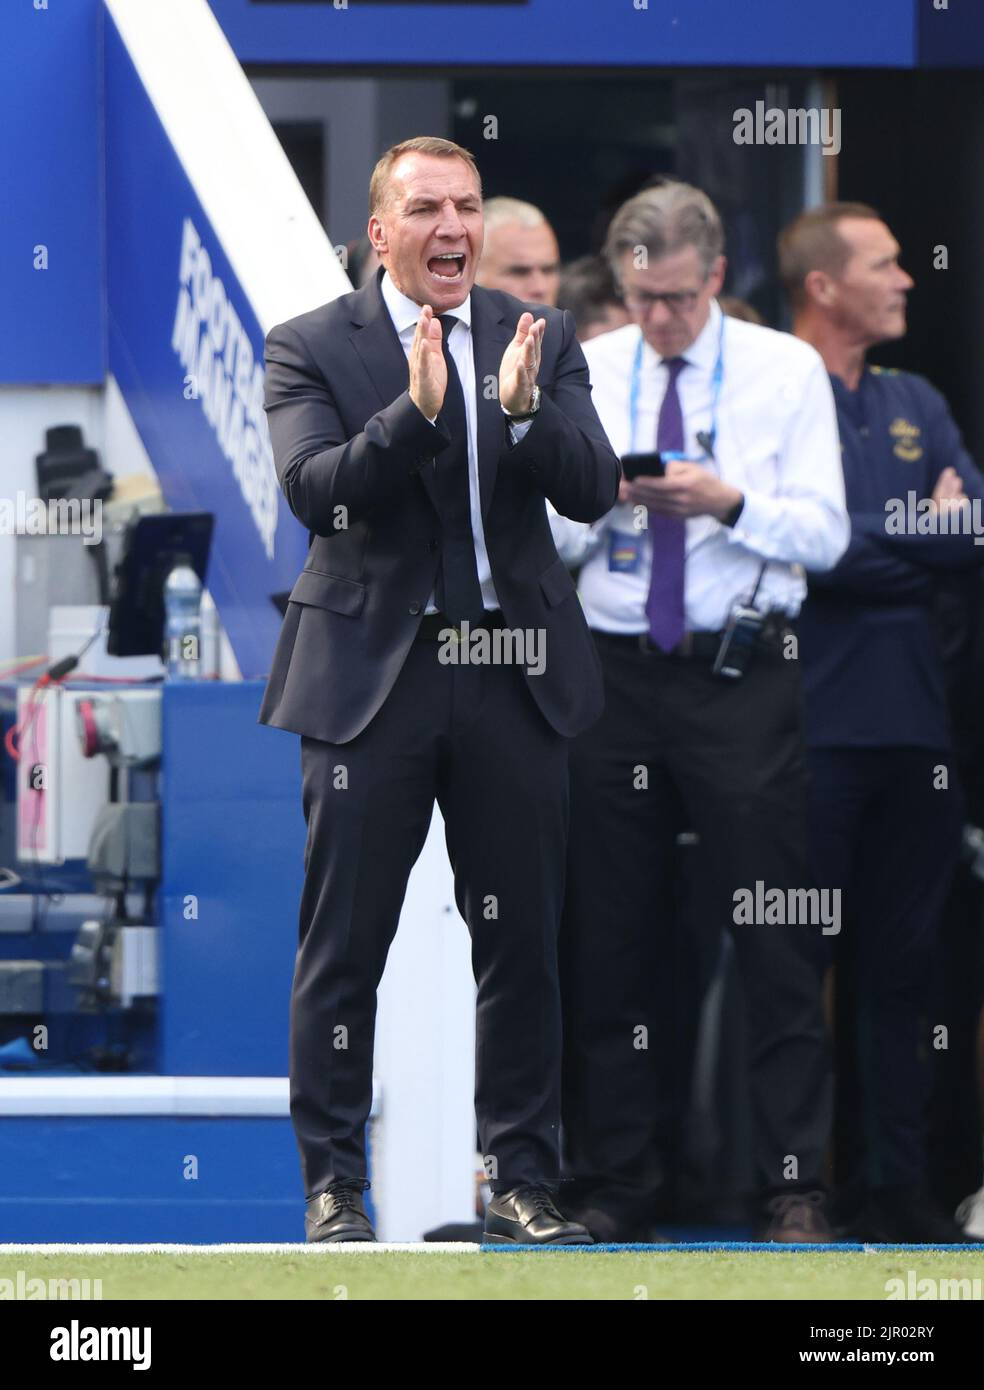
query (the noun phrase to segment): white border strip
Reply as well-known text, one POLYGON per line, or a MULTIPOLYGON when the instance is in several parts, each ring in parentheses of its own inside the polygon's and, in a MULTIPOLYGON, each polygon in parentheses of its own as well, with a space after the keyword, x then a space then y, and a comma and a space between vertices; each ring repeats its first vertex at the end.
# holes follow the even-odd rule
POLYGON ((289 1117, 289 1085, 287 1077, 186 1077, 143 1075, 139 1076, 26 1076, 0 1078, 0 1116, 109 1116, 132 1115, 169 1116, 246 1116, 289 1117))
POLYGON ((479 1252, 480 1245, 467 1242, 403 1243, 338 1242, 333 1243, 274 1243, 198 1245, 174 1244, 0 1244, 0 1257, 23 1255, 124 1255, 139 1254, 184 1255, 218 1255, 241 1254, 276 1255, 368 1254, 384 1254, 396 1252, 408 1252, 426 1254, 466 1254, 479 1252))
POLYGON ((121 35, 138 74, 263 331, 352 289, 337 256, 242 68, 206 0, 105 0, 106 8, 121 35))
MULTIPOLYGON (((289 1118, 289 1081, 287 1077, 173 1076, 144 1075, 130 1076, 43 1076, 27 1074, 0 1077, 0 1117, 23 1116, 51 1117, 68 1116, 181 1116, 289 1118)), ((378 1117, 381 1097, 379 1084, 374 1081, 370 1118, 378 1117)))

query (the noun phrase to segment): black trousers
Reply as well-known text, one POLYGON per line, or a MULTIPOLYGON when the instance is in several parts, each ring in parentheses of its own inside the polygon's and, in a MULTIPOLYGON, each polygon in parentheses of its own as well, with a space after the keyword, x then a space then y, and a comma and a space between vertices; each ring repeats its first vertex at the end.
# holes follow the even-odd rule
POLYGON ((307 826, 305 872, 290 1019, 290 1105, 308 1198, 336 1179, 366 1175, 365 1127, 370 1105, 377 986, 395 933, 408 877, 428 833, 435 797, 444 817, 457 905, 470 930, 477 992, 476 1107, 479 1135, 493 1192, 518 1183, 558 1179, 561 1024, 556 950, 562 900, 568 811, 567 767, 569 740, 556 733, 539 713, 518 665, 441 666, 436 641, 417 640, 383 708, 357 738, 341 746, 301 737, 303 803, 307 826))
POLYGON ((711 675, 708 662, 670 657, 595 633, 604 670, 606 707, 602 719, 571 746, 571 822, 561 956, 564 1021, 563 1127, 569 1200, 604 1188, 643 1195, 659 1177, 654 1155, 672 1145, 673 1136, 662 1132, 672 1080, 661 1069, 660 1029, 675 995, 671 947, 675 837, 682 827, 697 831, 706 909, 732 931, 745 998, 758 1179, 765 1191, 820 1185, 830 1126, 833 1085, 821 1001, 823 939, 820 925, 735 924, 735 890, 807 888, 806 775, 798 665, 777 652, 757 654, 744 678, 732 683, 711 675))
POLYGON ((937 996, 941 918, 959 852, 963 805, 952 752, 913 748, 813 748, 809 756, 811 770, 810 823, 815 875, 821 884, 841 888, 844 926, 839 937, 830 939, 836 966, 837 1105, 835 1166, 838 1182, 871 1187, 923 1185, 926 1181, 929 1090, 939 1042, 960 1043, 954 1019, 930 1016, 930 1004, 937 996), (940 767, 946 768, 948 787, 937 786, 940 767), (953 1037, 933 1034, 937 1024, 947 1027, 953 1037))
POLYGON ((941 917, 939 951, 941 966, 936 975, 937 992, 932 1008, 936 1018, 949 1022, 949 1049, 934 1052, 928 1143, 930 1181, 933 1194, 942 1206, 952 1210, 968 1194, 977 1190, 984 1180, 982 1137, 984 1130, 979 1054, 981 1021, 984 1004, 984 887, 969 865, 959 865, 941 917))

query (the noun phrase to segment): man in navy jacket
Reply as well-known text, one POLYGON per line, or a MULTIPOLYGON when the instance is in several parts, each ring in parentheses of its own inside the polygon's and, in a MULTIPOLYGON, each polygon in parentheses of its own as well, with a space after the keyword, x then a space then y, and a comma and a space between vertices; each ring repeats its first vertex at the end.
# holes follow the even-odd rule
POLYGON ((856 1104, 862 1124, 840 1127, 839 1179, 848 1171, 855 1183, 855 1234, 873 1241, 951 1242, 965 1239, 958 1226, 935 1208, 927 1193, 928 1064, 942 1040, 928 1012, 942 910, 959 851, 963 809, 951 741, 941 652, 932 614, 938 577, 984 562, 984 479, 973 465, 942 395, 922 377, 866 365, 869 348, 904 335, 911 278, 899 265, 900 247, 876 212, 862 204, 832 204, 803 214, 780 237, 780 269, 794 309, 794 332, 821 352, 830 374, 837 406, 852 540, 834 569, 809 576, 809 597, 801 613, 800 638, 811 771, 811 833, 818 885, 842 893, 843 931, 836 940, 839 1109, 856 1104))

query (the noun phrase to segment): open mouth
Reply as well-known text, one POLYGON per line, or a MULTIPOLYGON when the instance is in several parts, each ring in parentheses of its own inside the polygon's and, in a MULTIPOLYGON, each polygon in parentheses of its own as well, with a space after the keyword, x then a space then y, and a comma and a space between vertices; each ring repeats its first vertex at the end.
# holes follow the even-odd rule
POLYGON ((465 269, 466 258, 464 253, 443 253, 430 258, 427 263, 427 269, 432 278, 448 284, 452 284, 462 279, 465 269))

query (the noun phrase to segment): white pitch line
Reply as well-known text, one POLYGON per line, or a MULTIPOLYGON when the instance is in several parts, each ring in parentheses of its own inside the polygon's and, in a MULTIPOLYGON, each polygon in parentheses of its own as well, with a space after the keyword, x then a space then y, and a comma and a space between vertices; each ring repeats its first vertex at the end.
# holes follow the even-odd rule
POLYGON ((222 1255, 237 1254, 259 1254, 318 1255, 331 1253, 344 1254, 383 1254, 395 1252, 407 1252, 427 1254, 448 1253, 476 1253, 480 1248, 478 1244, 463 1242, 372 1243, 368 1242, 300 1243, 237 1243, 206 1245, 176 1244, 0 1244, 0 1257, 18 1255, 117 1255, 140 1254, 222 1255))

